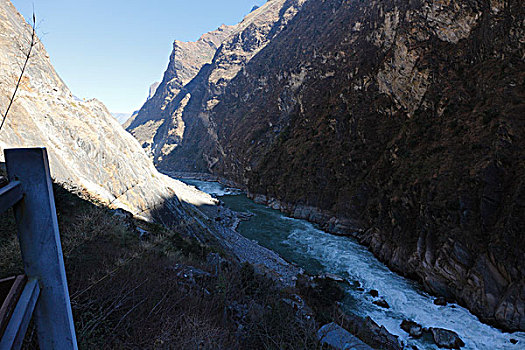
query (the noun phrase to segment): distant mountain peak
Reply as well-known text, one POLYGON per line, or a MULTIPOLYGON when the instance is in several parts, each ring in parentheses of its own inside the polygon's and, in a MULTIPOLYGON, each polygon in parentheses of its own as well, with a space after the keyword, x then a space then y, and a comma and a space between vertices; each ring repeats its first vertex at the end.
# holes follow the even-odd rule
POLYGON ((177 95, 183 87, 193 79, 204 65, 210 64, 217 49, 230 34, 234 28, 234 26, 223 25, 215 30, 204 34, 196 42, 183 42, 176 39, 173 44, 173 49, 167 69, 164 74, 162 82, 158 85, 154 84, 150 87, 148 99, 141 109, 130 118, 123 126, 134 135, 141 143, 148 153, 152 151, 151 147, 154 136, 163 125, 164 110, 177 95), (145 128, 144 125, 152 120, 155 122, 145 128))
POLYGON ((160 85, 160 82, 155 82, 151 85, 150 85, 148 98, 147 98, 148 100, 152 98, 155 94, 156 91, 160 85))
POLYGON ((121 125, 125 123, 131 116, 133 114, 129 113, 125 113, 111 112, 111 114, 121 125))

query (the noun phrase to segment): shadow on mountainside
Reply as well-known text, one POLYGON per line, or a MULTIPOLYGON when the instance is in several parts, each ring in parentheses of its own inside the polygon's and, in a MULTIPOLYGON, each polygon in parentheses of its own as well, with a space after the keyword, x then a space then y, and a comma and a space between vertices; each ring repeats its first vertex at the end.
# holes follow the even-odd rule
MULTIPOLYGON (((274 281, 257 273, 251 265, 240 263, 213 238, 205 228, 207 218, 195 208, 183 203, 180 213, 186 215, 171 221, 171 228, 138 220, 122 210, 110 210, 54 184, 54 192, 69 289, 79 347, 85 349, 117 348, 224 349, 285 348, 290 349, 319 348, 315 336, 316 325, 312 319, 298 317, 295 310, 282 300, 290 297, 274 281), (194 219, 189 212, 199 214, 194 219)), ((12 210, 0 216, 0 278, 23 273, 12 210)), ((36 329, 32 323, 26 337, 24 349, 37 349, 36 329)), ((155 214, 164 218, 176 200, 168 201, 165 207, 156 208, 155 214)))

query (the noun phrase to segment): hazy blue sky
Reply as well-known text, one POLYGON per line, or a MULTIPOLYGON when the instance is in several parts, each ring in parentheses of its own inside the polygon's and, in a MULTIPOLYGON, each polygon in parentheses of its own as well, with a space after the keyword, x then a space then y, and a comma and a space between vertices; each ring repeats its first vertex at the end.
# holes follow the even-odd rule
POLYGON ((81 98, 96 98, 105 103, 112 112, 130 112, 139 108, 145 100, 150 84, 161 79, 168 62, 173 40, 195 41, 204 33, 217 28, 222 24, 236 24, 255 6, 264 4, 266 0, 81 0, 11 0, 16 8, 27 18, 31 18, 33 6, 37 17, 38 32, 49 54, 55 68, 74 94, 81 98))

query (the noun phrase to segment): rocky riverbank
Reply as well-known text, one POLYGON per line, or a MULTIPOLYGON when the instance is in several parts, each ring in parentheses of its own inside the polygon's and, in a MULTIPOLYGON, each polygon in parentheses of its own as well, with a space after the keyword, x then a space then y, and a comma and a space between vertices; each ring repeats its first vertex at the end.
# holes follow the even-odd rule
POLYGON ((255 241, 276 252, 287 260, 296 263, 314 276, 319 274, 342 284, 346 297, 343 305, 345 312, 357 312, 361 318, 370 317, 408 344, 424 348, 435 341, 428 331, 422 340, 409 337, 400 327, 403 320, 415 320, 425 328, 442 329, 446 331, 456 332, 469 350, 498 348, 514 343, 510 340, 525 341, 525 334, 519 333, 509 335, 480 322, 476 317, 455 303, 447 304, 447 300, 430 296, 414 283, 394 273, 381 263, 363 246, 357 243, 355 239, 331 235, 304 220, 292 219, 264 205, 257 204, 239 192, 223 186, 217 182, 187 180, 190 184, 209 193, 214 193, 225 206, 233 210, 253 214, 237 228, 243 236, 255 241))
POLYGON ((227 208, 220 205, 214 206, 205 205, 193 209, 192 215, 198 225, 209 234, 207 235, 215 238, 214 243, 219 245, 242 263, 246 262, 254 266, 258 272, 263 274, 271 278, 284 287, 293 287, 298 276, 304 272, 302 269, 286 261, 276 253, 244 237, 233 229, 241 218, 242 214, 236 214, 227 208))
MULTIPOLYGON (((298 290, 299 295, 289 301, 299 313, 309 315, 322 324, 334 321, 333 314, 339 315, 337 319, 344 318, 343 327, 338 332, 339 337, 347 331, 348 336, 358 339, 376 348, 399 350, 403 348, 402 342, 395 336, 369 318, 364 318, 352 313, 344 313, 338 303, 344 294, 339 284, 347 282, 333 275, 325 274, 317 276, 310 276, 301 268, 285 260, 273 251, 263 247, 256 242, 246 238, 238 233, 236 229, 240 221, 247 220, 254 215, 248 212, 233 211, 219 201, 218 205, 212 206, 206 205, 198 208, 204 218, 209 218, 201 221, 202 225, 207 227, 220 245, 240 261, 252 264, 257 272, 263 274, 277 282, 283 288, 292 288, 298 290)), ((189 173, 176 173, 179 179, 220 182, 226 186, 237 186, 234 183, 209 174, 189 173)), ((320 331, 319 339, 322 343, 326 334, 320 331)), ((169 173, 172 177, 175 173, 169 173)), ((344 335, 342 339, 347 339, 344 335)))
MULTIPOLYGON (((395 272, 419 282, 430 292, 449 301, 453 301, 468 308, 486 323, 500 327, 501 325, 493 321, 493 317, 484 316, 479 310, 470 308, 474 300, 479 299, 474 304, 482 305, 484 297, 478 293, 479 288, 478 281, 491 281, 492 288, 502 288, 506 279, 497 266, 494 257, 490 258, 486 253, 475 257, 463 246, 457 242, 451 242, 437 252, 431 238, 419 237, 417 254, 403 254, 396 243, 386 238, 387 234, 376 227, 366 227, 364 223, 352 218, 340 217, 330 211, 309 206, 292 204, 264 195, 247 192, 247 196, 256 202, 281 211, 294 218, 303 219, 316 224, 323 230, 336 235, 351 236, 370 249, 375 256, 395 272), (463 289, 454 292, 447 283, 452 279, 458 285, 466 285, 463 289), (437 254, 441 263, 434 264, 429 261, 429 257, 436 259, 437 254)), ((216 175, 201 173, 181 173, 176 174, 182 178, 188 178, 206 181, 216 181, 233 188, 243 188, 239 184, 216 175)), ((509 317, 509 313, 516 313, 514 317, 518 317, 520 308, 523 309, 523 299, 511 297, 510 301, 499 313, 501 318, 509 317)), ((230 214, 235 228, 243 217, 236 214, 230 214)), ((513 288, 524 290, 523 286, 519 284, 513 288)))
POLYGON ((327 210, 324 210, 314 207, 283 202, 278 199, 259 194, 255 194, 248 192, 247 195, 250 199, 254 200, 256 203, 263 204, 273 209, 279 210, 294 218, 303 219, 319 225, 319 227, 328 232, 339 235, 348 235, 356 237, 358 233, 364 231, 356 220, 344 217, 339 217, 327 210))
MULTIPOLYGON (((457 302, 461 305, 471 309, 480 319, 489 324, 501 327, 501 324, 495 323, 492 317, 487 317, 478 310, 471 308, 473 302, 478 305, 486 302, 485 297, 479 294, 479 281, 490 281, 491 288, 502 288, 509 277, 505 277, 502 266, 497 264, 495 258, 487 253, 475 256, 459 243, 451 241, 437 253, 430 237, 419 237, 417 254, 404 255, 397 244, 386 238, 387 234, 376 227, 364 227, 357 220, 344 217, 340 217, 329 211, 307 206, 288 203, 264 195, 248 193, 248 196, 256 202, 281 211, 292 217, 309 221, 316 224, 325 231, 333 234, 353 237, 372 251, 375 256, 395 272, 419 282, 429 291, 445 300, 457 302), (454 290, 448 286, 451 280, 457 285, 465 285, 461 290, 454 290), (437 254, 439 258, 438 263, 434 264, 429 260, 429 256, 435 259, 437 254)), ((513 314, 519 324, 520 310, 524 310, 524 299, 511 297, 497 313, 501 319, 513 314)), ((519 283, 513 288, 517 291, 525 289, 524 283, 519 283)))

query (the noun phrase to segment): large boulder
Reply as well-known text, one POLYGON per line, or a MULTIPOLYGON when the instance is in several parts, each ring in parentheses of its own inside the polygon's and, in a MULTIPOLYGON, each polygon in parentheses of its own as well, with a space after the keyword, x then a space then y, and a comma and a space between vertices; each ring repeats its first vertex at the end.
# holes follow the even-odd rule
POLYGON ((459 349, 465 345, 465 344, 460 338, 456 332, 449 330, 441 328, 431 328, 429 329, 432 334, 434 341, 440 348, 455 349, 459 349))
POLYGON ((383 308, 387 308, 386 309, 390 308, 389 304, 388 303, 385 299, 381 298, 377 300, 372 301, 374 302, 372 303, 383 308))
POLYGON ((401 328, 406 332, 410 334, 412 337, 417 338, 421 337, 423 333, 423 327, 419 324, 413 321, 409 320, 403 320, 401 324, 401 328))
POLYGON ((361 350, 372 350, 372 348, 354 336, 346 330, 334 322, 327 324, 320 328, 317 333, 317 336, 321 344, 327 345, 333 349, 340 350, 350 349, 361 350))

